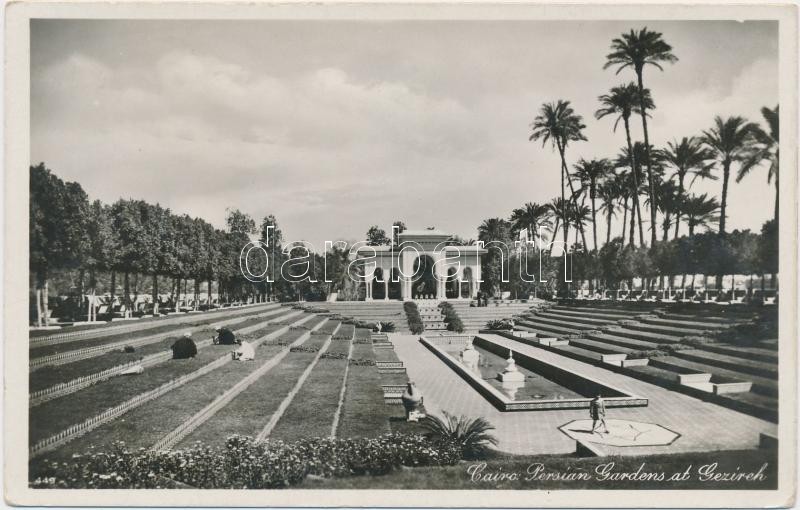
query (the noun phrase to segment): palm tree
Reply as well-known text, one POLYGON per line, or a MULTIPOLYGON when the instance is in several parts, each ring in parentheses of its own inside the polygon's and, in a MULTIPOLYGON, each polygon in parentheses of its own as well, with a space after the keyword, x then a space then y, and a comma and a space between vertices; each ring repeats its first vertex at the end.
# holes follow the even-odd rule
POLYGON ((598 187, 598 195, 600 199, 600 204, 599 211, 606 216, 607 230, 606 245, 611 241, 611 227, 612 217, 616 215, 616 202, 620 197, 620 191, 615 175, 614 178, 608 178, 601 183, 598 187))
POLYGON ((483 417, 471 418, 463 415, 458 417, 452 415, 443 411, 444 419, 434 415, 428 415, 419 422, 426 432, 426 436, 434 442, 451 442, 458 445, 464 458, 469 459, 481 458, 490 449, 490 445, 495 446, 499 443, 490 432, 496 428, 483 417))
POLYGON ((739 174, 743 176, 757 163, 755 156, 757 149, 756 133, 759 129, 757 124, 747 121, 743 117, 735 116, 726 119, 716 116, 714 126, 709 130, 703 132, 703 143, 712 151, 717 162, 722 165, 723 183, 721 201, 719 231, 723 236, 726 232, 726 215, 728 186, 731 167, 736 162, 739 166, 739 174))
POLYGON ((691 195, 685 198, 682 205, 682 209, 686 217, 690 237, 694 234, 695 228, 700 227, 709 226, 710 223, 715 222, 719 219, 718 211, 720 210, 720 205, 715 197, 710 197, 705 193, 701 195, 691 195))
MULTIPOLYGON (((582 122, 582 117, 576 114, 568 101, 559 100, 555 103, 544 103, 531 125, 532 131, 528 141, 536 141, 542 139, 542 147, 550 140, 552 147, 557 148, 561 161, 561 199, 566 206, 565 190, 564 186, 567 175, 567 167, 565 155, 568 144, 573 141, 587 140, 581 131, 586 127, 582 122)), ((567 226, 565 222, 563 228, 565 246, 567 242, 567 226)), ((569 181, 570 188, 574 194, 571 181, 569 181)))
MULTIPOLYGON (((646 165, 648 174, 649 192, 652 200, 655 191, 650 158, 650 146, 647 122, 647 106, 644 101, 645 95, 645 89, 643 81, 643 70, 646 65, 651 65, 663 71, 662 63, 675 63, 678 59, 672 52, 672 47, 663 40, 660 32, 648 31, 646 27, 637 32, 633 28, 630 32, 612 40, 612 52, 608 54, 604 69, 614 66, 618 67, 616 73, 630 66, 636 73, 640 104, 640 115, 642 120, 643 134, 647 160, 646 165)), ((656 210, 651 207, 651 224, 656 225, 656 210)), ((654 227, 651 231, 651 243, 654 244, 656 240, 656 232, 654 227)))
MULTIPOLYGON (((640 93, 638 86, 634 82, 611 88, 610 93, 598 97, 602 107, 595 112, 596 119, 601 119, 609 115, 617 115, 613 128, 614 132, 622 119, 625 130, 629 159, 628 163, 630 168, 638 168, 630 132, 630 118, 633 113, 639 114, 641 110, 641 105, 644 104, 646 110, 655 108, 649 89, 645 89, 640 93)), ((632 210, 636 210, 640 217, 639 225, 640 229, 640 243, 644 245, 641 223, 641 216, 638 198, 639 179, 636 171, 632 176, 632 189, 637 191, 632 194, 633 199, 632 210)))
POLYGON ((656 196, 657 198, 656 207, 663 215, 661 227, 662 229, 662 241, 667 241, 669 228, 673 220, 672 218, 674 214, 676 222, 683 203, 683 193, 679 190, 679 186, 669 180, 659 180, 656 189, 656 196))
MULTIPOLYGON (((555 240, 556 234, 559 228, 559 225, 567 225, 566 230, 570 224, 568 214, 569 204, 561 197, 553 199, 546 205, 551 212, 551 216, 555 218, 555 223, 553 231, 553 238, 551 242, 555 240)), ((550 249, 551 255, 555 247, 554 241, 550 249)), ((564 240, 564 250, 566 250, 567 242, 564 240)))
POLYGON ((584 226, 592 217, 592 210, 587 206, 573 202, 574 203, 568 204, 568 218, 572 225, 576 226, 576 245, 578 241, 578 233, 580 233, 582 243, 584 250, 587 248, 587 244, 585 235, 584 226))
MULTIPOLYGON (((675 169, 672 178, 677 178, 678 184, 678 195, 682 196, 685 192, 685 178, 689 173, 694 174, 691 185, 698 178, 715 180, 718 178, 709 172, 713 166, 713 154, 703 146, 700 139, 693 137, 684 137, 679 141, 668 142, 667 147, 663 152, 665 161, 675 169)), ((676 212, 675 222, 674 239, 678 237, 681 212, 679 208, 676 212)))
POLYGON ((582 158, 578 162, 574 167, 575 171, 573 175, 579 179, 583 188, 588 188, 591 202, 591 217, 593 225, 593 233, 594 249, 596 252, 598 248, 597 237, 596 212, 596 205, 595 200, 597 196, 597 188, 598 182, 604 179, 612 170, 612 163, 607 159, 595 159, 588 161, 582 158))
POLYGON ((552 214, 550 207, 546 204, 530 203, 525 204, 523 208, 514 209, 510 218, 513 229, 517 233, 523 230, 528 231, 534 241, 539 238, 539 227, 545 227, 550 228, 552 224, 551 220, 552 214))
MULTIPOLYGON (((764 106, 761 110, 762 115, 766 121, 769 131, 767 132, 760 128, 754 131, 754 136, 758 144, 757 149, 754 155, 754 159, 759 163, 765 160, 769 161, 770 165, 767 176, 767 182, 770 183, 774 177, 776 194, 775 199, 774 217, 776 225, 778 224, 779 208, 779 107, 777 104, 773 110, 764 106)), ((747 165, 739 170, 736 180, 737 184, 747 175, 754 165, 747 165)))

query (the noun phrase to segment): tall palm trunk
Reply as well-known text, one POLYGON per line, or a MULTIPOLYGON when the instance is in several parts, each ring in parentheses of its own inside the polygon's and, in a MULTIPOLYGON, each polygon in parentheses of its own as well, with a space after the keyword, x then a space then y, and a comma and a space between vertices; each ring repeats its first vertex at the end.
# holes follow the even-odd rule
MULTIPOLYGON (((730 161, 726 159, 723 163, 723 186, 721 199, 719 233, 721 237, 724 237, 726 233, 726 220, 727 198, 728 186, 730 174, 730 161)), ((722 275, 716 275, 715 286, 716 289, 720 289, 722 285, 722 275)))
POLYGON ((779 209, 779 181, 778 183, 779 176, 777 171, 775 174, 775 200, 774 213, 775 225, 778 229, 779 209))
MULTIPOLYGON (((565 192, 565 188, 564 184, 565 180, 566 171, 565 152, 559 141, 558 146, 561 162, 561 201, 562 207, 566 207, 565 192)), ((562 226, 563 230, 563 239, 565 246, 565 251, 568 244, 568 222, 564 221, 562 226)), ((562 211, 562 216, 566 217, 566 211, 562 211)))
POLYGON ((559 227, 560 222, 560 218, 556 216, 556 221, 554 230, 553 231, 553 239, 551 240, 550 251, 550 255, 552 256, 553 251, 555 247, 555 238, 557 235, 559 227))
MULTIPOLYGON (((681 217, 681 212, 680 208, 677 208, 676 214, 674 235, 673 239, 678 239, 680 221, 681 217)), ((678 197, 683 197, 684 189, 684 183, 685 171, 679 171, 679 176, 678 197)))
POLYGON ((596 211, 595 202, 595 187, 593 184, 591 187, 591 202, 592 212, 593 232, 593 236, 594 250, 596 253, 598 248, 597 237, 596 211))
POLYGON ((721 199, 720 214, 719 233, 724 236, 726 232, 726 216, 727 202, 728 186, 730 174, 730 166, 731 162, 728 160, 723 161, 723 185, 721 199))
MULTIPOLYGON (((644 245, 644 238, 640 207, 638 199, 638 189, 639 187, 637 166, 630 132, 629 117, 623 117, 626 134, 626 138, 629 154, 630 163, 634 184, 632 192, 633 203, 632 206, 632 212, 634 209, 638 212, 639 220, 639 232, 640 244, 644 245)), ((633 246, 633 236, 631 236, 631 243, 633 246)))
MULTIPOLYGON (((634 237, 635 233, 636 217, 636 211, 635 209, 631 211, 629 232, 630 246, 635 247, 635 241, 634 237)), ((639 214, 639 218, 641 222, 641 214, 639 214)), ((638 201, 636 204, 638 210, 638 201)), ((644 244, 640 240, 640 244, 644 244)))
POLYGON ((608 210, 606 217, 607 223, 607 232, 606 244, 607 246, 610 242, 611 238, 611 230, 612 214, 611 210, 608 210))
POLYGON ((644 90, 642 73, 642 69, 636 69, 640 103, 640 115, 642 119, 643 133, 645 149, 647 175, 650 199, 651 235, 651 245, 654 245, 656 241, 656 231, 655 227, 656 223, 655 192, 654 183, 651 166, 651 160, 648 129, 646 118, 646 114, 644 90))
POLYGON ((621 236, 623 247, 625 243, 625 233, 627 225, 628 206, 627 205, 628 200, 626 196, 622 203, 624 213, 623 217, 622 228, 622 232, 621 236))

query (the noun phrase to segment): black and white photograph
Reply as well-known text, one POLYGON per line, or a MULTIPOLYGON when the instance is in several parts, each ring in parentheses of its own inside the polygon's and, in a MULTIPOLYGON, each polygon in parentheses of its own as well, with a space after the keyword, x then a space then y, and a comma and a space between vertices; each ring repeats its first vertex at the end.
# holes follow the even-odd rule
POLYGON ((671 12, 627 4, 605 13, 599 4, 558 8, 421 6, 331 5, 232 7, 203 16, 186 6, 108 6, 85 15, 67 1, 50 11, 21 4, 6 9, 10 24, 6 76, 19 80, 6 89, 6 441, 8 501, 13 504, 97 504, 350 506, 792 506, 796 485, 797 144, 797 6, 699 6, 671 12), (624 491, 626 499, 602 501, 605 490, 624 491))

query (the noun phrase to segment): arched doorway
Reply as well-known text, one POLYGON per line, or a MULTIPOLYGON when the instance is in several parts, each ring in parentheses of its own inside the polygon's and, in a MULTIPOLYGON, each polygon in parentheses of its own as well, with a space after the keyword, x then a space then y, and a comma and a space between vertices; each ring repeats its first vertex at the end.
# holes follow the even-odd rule
POLYGON ((454 299, 460 297, 460 290, 457 275, 457 269, 450 267, 447 272, 447 279, 445 285, 445 297, 448 299, 454 299))
POLYGON ((388 291, 389 299, 394 299, 398 300, 401 299, 401 284, 399 268, 395 267, 391 269, 388 291))
POLYGON ((385 298, 385 291, 384 274, 382 268, 379 267, 375 269, 373 274, 372 287, 372 298, 375 299, 381 299, 381 300, 385 298))
POLYGON ((471 299, 472 297, 472 268, 468 267, 464 269, 460 292, 460 297, 463 297, 471 299))
POLYGON ((413 299, 421 298, 436 297, 436 280, 433 273, 434 260, 428 255, 421 255, 415 260, 413 268, 413 275, 411 285, 413 299))

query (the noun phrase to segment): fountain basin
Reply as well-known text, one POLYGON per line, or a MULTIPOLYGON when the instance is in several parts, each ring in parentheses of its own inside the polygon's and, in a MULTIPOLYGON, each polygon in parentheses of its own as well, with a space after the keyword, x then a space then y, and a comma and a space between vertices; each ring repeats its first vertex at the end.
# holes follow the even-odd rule
POLYGON ((514 388, 510 393, 498 377, 496 381, 491 375, 491 370, 480 371, 465 365, 459 360, 458 349, 470 342, 488 358, 494 357, 506 358, 510 349, 481 336, 435 337, 421 336, 420 341, 493 405, 501 411, 536 411, 566 409, 588 409, 591 400, 598 392, 602 394, 606 407, 640 407, 648 405, 648 399, 630 394, 613 386, 548 361, 537 359, 512 349, 513 357, 517 365, 526 375, 527 382, 533 380, 533 387, 527 390, 523 387, 514 388), (535 388, 545 388, 544 398, 535 398, 530 394, 535 388))

